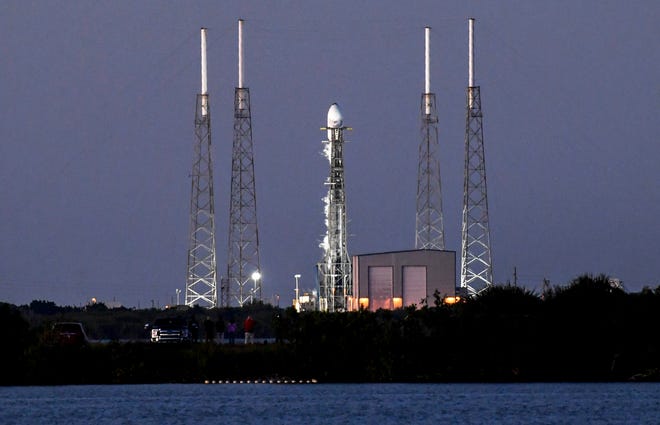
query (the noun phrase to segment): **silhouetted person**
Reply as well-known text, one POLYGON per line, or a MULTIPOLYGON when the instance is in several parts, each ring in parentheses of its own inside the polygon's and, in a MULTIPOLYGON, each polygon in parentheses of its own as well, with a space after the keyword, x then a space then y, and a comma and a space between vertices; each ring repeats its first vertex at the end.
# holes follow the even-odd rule
POLYGON ((206 342, 211 342, 214 340, 215 336, 215 325, 208 315, 203 323, 205 335, 205 338, 206 342))
POLYGON ((273 328, 275 332, 275 337, 276 343, 280 343, 283 342, 283 321, 281 316, 280 313, 276 313, 274 317, 272 322, 273 328))
POLYGON ((225 330, 225 324, 222 318, 223 317, 219 317, 215 325, 216 327, 216 334, 220 336, 221 340, 223 339, 225 330))
POLYGON ((191 338, 193 342, 197 342, 199 338, 199 326, 194 318, 190 320, 189 325, 189 331, 191 338))
POLYGON ((254 329, 255 323, 254 319, 250 316, 249 316, 245 319, 244 323, 245 339, 244 343, 247 344, 253 344, 254 342, 254 329))
POLYGON ((237 325, 233 319, 230 319, 229 323, 227 327, 227 335, 229 340, 229 344, 233 345, 235 342, 236 333, 237 329, 237 325))

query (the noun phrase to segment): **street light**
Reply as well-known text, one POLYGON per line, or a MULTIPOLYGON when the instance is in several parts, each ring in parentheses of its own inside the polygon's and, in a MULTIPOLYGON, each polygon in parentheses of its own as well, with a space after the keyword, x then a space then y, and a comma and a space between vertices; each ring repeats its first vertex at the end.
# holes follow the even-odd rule
POLYGON ((251 277, 254 282, 254 287, 252 293, 253 291, 252 298, 252 302, 254 302, 257 291, 257 280, 258 282, 261 278, 262 277, 260 272, 257 270, 252 273, 251 277))
POLYGON ((175 289, 177 300, 177 305, 180 305, 180 298, 179 298, 181 291, 181 289, 177 288, 175 289))
POLYGON ((297 312, 300 312, 300 308, 299 299, 300 301, 299 294, 299 280, 301 276, 300 274, 296 274, 294 275, 295 281, 295 293, 296 297, 295 304, 295 308, 297 312))

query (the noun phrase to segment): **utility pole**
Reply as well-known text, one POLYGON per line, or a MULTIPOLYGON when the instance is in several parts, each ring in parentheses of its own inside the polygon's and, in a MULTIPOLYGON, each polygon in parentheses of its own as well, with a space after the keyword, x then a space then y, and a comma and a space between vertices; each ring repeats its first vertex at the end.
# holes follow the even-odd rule
POLYGON ((551 289, 550 282, 547 278, 543 278, 541 295, 541 299, 545 299, 547 294, 549 293, 551 289))
POLYGON ((299 279, 301 278, 301 274, 296 274, 294 275, 295 283, 295 308, 297 312, 300 312, 300 307, 299 286, 299 279))
POLYGON ((513 276, 514 278, 514 286, 518 286, 518 282, 517 267, 514 266, 513 276))

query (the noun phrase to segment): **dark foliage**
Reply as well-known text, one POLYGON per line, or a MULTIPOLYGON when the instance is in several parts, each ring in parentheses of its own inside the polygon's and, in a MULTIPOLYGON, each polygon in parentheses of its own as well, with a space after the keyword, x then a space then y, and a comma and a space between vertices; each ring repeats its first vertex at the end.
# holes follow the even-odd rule
POLYGON ((362 311, 334 314, 316 312, 298 313, 292 308, 282 310, 269 305, 255 304, 245 308, 217 309, 126 310, 60 308, 46 301, 36 301, 20 309, 0 303, 0 324, 12 343, 3 352, 1 384, 77 384, 100 383, 197 382, 207 380, 239 380, 272 378, 315 379, 332 382, 580 381, 660 380, 660 343, 656 334, 660 324, 660 288, 629 294, 611 285, 607 277, 584 275, 563 287, 550 288, 540 296, 523 288, 509 285, 492 287, 478 296, 448 306, 439 297, 433 304, 396 310, 362 311), (187 344, 162 345, 147 343, 143 326, 164 315, 182 316, 201 325, 200 329, 222 332, 231 319, 238 324, 240 336, 243 319, 249 314, 257 320, 256 338, 273 338, 271 344, 239 345, 216 344, 217 340, 187 344), (50 344, 42 336, 54 321, 79 321, 84 323, 92 339, 116 341, 74 348, 50 344))
POLYGON ((22 372, 26 368, 23 355, 30 342, 29 324, 22 316, 17 308, 8 304, 0 303, 0 334, 4 339, 0 353, 0 383, 12 385, 22 383, 22 372))

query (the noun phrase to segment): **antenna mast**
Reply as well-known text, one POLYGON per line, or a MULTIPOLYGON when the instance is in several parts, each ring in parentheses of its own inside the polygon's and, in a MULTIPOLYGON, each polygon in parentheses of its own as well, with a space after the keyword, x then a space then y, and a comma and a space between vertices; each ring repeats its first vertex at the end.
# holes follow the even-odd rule
POLYGON ((425 90, 421 98, 421 142, 419 146, 418 178, 416 204, 416 232, 415 245, 416 249, 436 249, 445 250, 441 189, 440 166, 438 158, 439 145, 438 140, 438 121, 435 94, 430 91, 430 27, 425 27, 425 90))
POLYGON ((236 305, 240 306, 262 300, 262 278, 260 265, 254 163, 249 88, 244 87, 243 46, 243 19, 238 20, 238 85, 235 89, 234 110, 234 133, 232 157, 231 193, 230 203, 227 277, 226 286, 223 290, 224 302, 225 306, 236 305))
POLYGON ((218 306, 216 279, 217 273, 216 265, 214 208, 211 141, 210 109, 207 84, 206 28, 201 28, 201 90, 197 97, 195 119, 195 138, 194 153, 191 180, 190 231, 187 267, 187 272, 185 304, 191 306, 198 304, 211 308, 218 306))
POLYGON ((469 18, 469 59, 465 145, 465 160, 464 193, 462 227, 461 287, 469 295, 476 295, 493 284, 492 261, 490 238, 483 134, 482 113, 480 95, 480 86, 475 86, 474 77, 474 18, 469 18))

